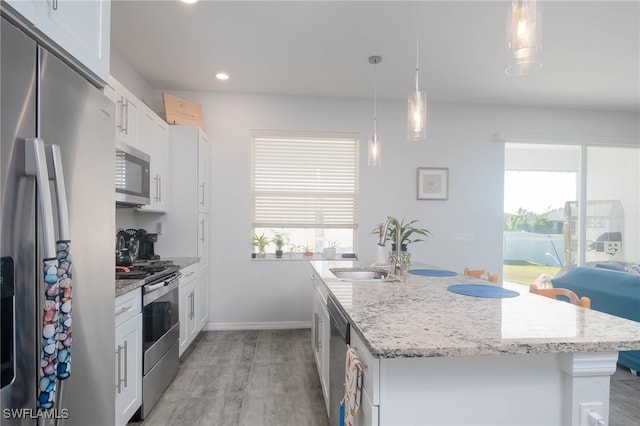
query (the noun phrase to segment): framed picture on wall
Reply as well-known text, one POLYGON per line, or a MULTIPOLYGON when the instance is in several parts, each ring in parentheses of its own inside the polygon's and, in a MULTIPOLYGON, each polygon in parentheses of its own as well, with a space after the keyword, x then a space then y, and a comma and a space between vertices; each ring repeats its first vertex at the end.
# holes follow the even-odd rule
POLYGON ((443 168, 419 167, 417 170, 417 200, 448 200, 448 168, 443 168))

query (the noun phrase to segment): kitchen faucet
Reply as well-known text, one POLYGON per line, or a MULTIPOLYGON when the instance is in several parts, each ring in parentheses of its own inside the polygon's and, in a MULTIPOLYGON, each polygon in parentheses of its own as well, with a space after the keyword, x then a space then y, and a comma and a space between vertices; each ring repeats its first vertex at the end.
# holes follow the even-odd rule
POLYGON ((379 236, 378 245, 385 247, 386 238, 389 228, 392 223, 396 226, 396 248, 395 253, 391 255, 391 267, 389 273, 393 275, 402 275, 402 269, 401 265, 400 256, 402 233, 401 229, 400 224, 396 219, 392 217, 388 217, 388 218, 382 227, 379 236))

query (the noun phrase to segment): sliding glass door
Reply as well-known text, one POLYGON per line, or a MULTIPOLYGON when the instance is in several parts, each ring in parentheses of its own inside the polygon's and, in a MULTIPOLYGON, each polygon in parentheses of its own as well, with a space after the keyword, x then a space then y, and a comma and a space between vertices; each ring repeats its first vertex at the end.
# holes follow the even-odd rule
POLYGON ((597 146, 582 144, 559 145, 544 143, 506 143, 505 148, 505 184, 504 281, 529 284, 542 274, 555 275, 563 270, 579 265, 615 262, 625 266, 637 264, 640 260, 640 147, 597 146))

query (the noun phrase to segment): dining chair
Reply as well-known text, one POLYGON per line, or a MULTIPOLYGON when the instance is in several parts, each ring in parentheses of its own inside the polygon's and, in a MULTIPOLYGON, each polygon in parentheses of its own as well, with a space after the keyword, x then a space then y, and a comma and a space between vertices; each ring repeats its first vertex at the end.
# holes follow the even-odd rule
POLYGON ((586 308, 590 308, 591 304, 590 298, 585 296, 581 298, 574 292, 568 289, 562 288, 539 289, 536 284, 531 284, 529 288, 530 293, 538 294, 544 296, 551 298, 556 299, 560 296, 565 296, 569 301, 569 303, 586 308))
POLYGON ((483 269, 473 270, 467 267, 465 267, 464 271, 464 275, 472 276, 478 278, 484 279, 489 281, 493 283, 498 283, 498 276, 497 274, 493 274, 488 271, 483 269))

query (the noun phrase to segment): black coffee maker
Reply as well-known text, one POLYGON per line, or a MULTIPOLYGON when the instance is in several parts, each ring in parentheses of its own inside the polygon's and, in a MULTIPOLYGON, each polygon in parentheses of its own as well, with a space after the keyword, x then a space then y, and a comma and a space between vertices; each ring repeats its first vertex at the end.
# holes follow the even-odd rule
POLYGON ((159 255, 155 254, 154 249, 154 243, 157 242, 158 234, 154 233, 140 233, 138 234, 143 234, 138 236, 139 243, 138 254, 138 259, 145 260, 156 260, 161 259, 159 255))

